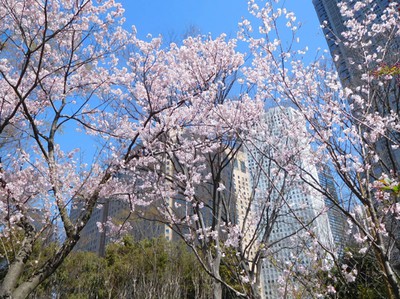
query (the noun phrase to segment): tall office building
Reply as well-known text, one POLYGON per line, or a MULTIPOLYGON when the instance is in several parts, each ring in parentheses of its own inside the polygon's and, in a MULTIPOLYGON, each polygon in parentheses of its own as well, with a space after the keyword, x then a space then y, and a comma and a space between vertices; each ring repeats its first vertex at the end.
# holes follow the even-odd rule
MULTIPOLYGON (((105 255, 106 247, 115 236, 111 236, 107 223, 110 221, 116 225, 120 224, 126 221, 131 235, 137 240, 141 240, 147 238, 153 238, 163 236, 170 240, 172 232, 166 226, 155 221, 151 221, 143 218, 137 212, 131 212, 130 206, 127 202, 120 199, 112 198, 108 199, 101 199, 94 209, 92 214, 87 224, 80 233, 80 238, 74 250, 81 251, 88 251, 93 252, 101 256, 105 255)), ((73 222, 78 221, 81 211, 84 205, 76 201, 70 211, 70 216, 73 222)), ((153 217, 151 207, 143 207, 140 211, 146 211, 148 219, 153 217)))
MULTIPOLYGON (((120 174, 117 179, 129 186, 141 202, 137 207, 133 207, 127 200, 117 196, 108 198, 100 198, 94 208, 90 218, 86 225, 82 230, 80 234, 80 238, 74 250, 81 251, 88 251, 93 252, 101 256, 105 256, 106 247, 113 239, 123 236, 119 232, 111 231, 122 225, 124 226, 123 233, 129 232, 135 240, 139 240, 163 236, 168 240, 172 240, 172 231, 165 225, 155 220, 160 220, 157 210, 157 207, 146 203, 148 201, 147 190, 142 181, 154 178, 151 173, 155 170, 150 167, 145 169, 138 168, 138 170, 143 176, 134 179, 126 174, 120 174)), ((84 213, 85 203, 76 198, 72 204, 70 211, 70 217, 73 222, 78 222, 84 213)), ((168 166, 164 165, 164 170, 169 171, 168 166)))
MULTIPOLYGON (((226 227, 223 225, 236 225, 240 231, 242 236, 241 241, 242 249, 246 251, 245 256, 251 260, 254 256, 256 245, 252 246, 246 246, 253 241, 254 229, 252 222, 254 211, 250 201, 251 195, 250 173, 248 169, 246 152, 236 148, 232 148, 227 145, 223 145, 222 147, 206 155, 206 159, 198 162, 202 169, 201 173, 202 181, 194 185, 193 201, 188 201, 183 194, 185 190, 181 190, 179 195, 172 199, 168 207, 172 215, 176 215, 179 219, 189 218, 193 219, 202 218, 201 222, 193 221, 174 224, 177 228, 182 225, 181 231, 189 234, 194 238, 200 238, 199 232, 205 230, 214 229, 220 237, 220 241, 225 241, 227 236, 226 227), (198 204, 202 205, 201 209, 194 208, 198 204), (217 227, 214 223, 218 223, 217 227)), ((172 171, 171 175, 187 173, 184 165, 171 161, 167 161, 167 170, 171 166, 172 171)))
MULTIPOLYGON (((301 284, 296 281, 295 275, 296 271, 307 271, 314 262, 312 262, 313 248, 314 241, 317 239, 326 246, 332 246, 332 236, 323 196, 314 191, 303 179, 318 180, 317 166, 310 162, 311 148, 307 141, 307 133, 305 121, 295 109, 290 107, 277 107, 268 110, 265 114, 263 123, 257 127, 259 140, 249 146, 249 166, 257 204, 258 213, 263 229, 260 233, 260 241, 266 249, 261 271, 261 282, 262 298, 274 299, 286 297, 281 290, 283 281, 293 290, 297 289, 296 295, 286 293, 286 296, 302 296, 301 284), (294 129, 298 133, 295 135, 288 133, 294 129), (297 166, 285 164, 288 160, 297 166), (284 277, 289 273, 293 274, 289 277, 284 277)), ((324 259, 322 250, 320 259, 324 259)))

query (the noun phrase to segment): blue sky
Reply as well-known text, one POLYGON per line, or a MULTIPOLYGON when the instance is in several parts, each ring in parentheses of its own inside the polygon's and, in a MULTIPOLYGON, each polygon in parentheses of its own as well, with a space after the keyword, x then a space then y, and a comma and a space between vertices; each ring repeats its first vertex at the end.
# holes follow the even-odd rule
MULTIPOLYGON (((171 34, 177 37, 182 35, 186 29, 193 25, 200 29, 201 33, 206 34, 210 33, 215 37, 225 32, 229 37, 236 37, 237 25, 241 20, 243 16, 248 18, 247 5, 247 0, 122 0, 121 2, 125 9, 126 23, 128 26, 135 25, 138 31, 138 36, 144 39, 149 32, 154 36, 163 35, 166 40, 170 39, 171 34)), ((312 4, 312 0, 285 0, 285 7, 296 13, 297 21, 302 22, 302 27, 300 31, 300 38, 303 45, 308 45, 311 51, 319 47, 324 49, 327 48, 326 44, 319 26, 318 20, 312 4)))

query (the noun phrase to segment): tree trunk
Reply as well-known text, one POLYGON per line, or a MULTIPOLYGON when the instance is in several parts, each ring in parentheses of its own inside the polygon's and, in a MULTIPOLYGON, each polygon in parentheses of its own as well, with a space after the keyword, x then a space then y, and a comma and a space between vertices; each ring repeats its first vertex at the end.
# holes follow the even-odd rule
POLYGON ((214 279, 213 286, 213 299, 222 299, 222 285, 219 281, 215 280, 214 279))
POLYGON ((10 298, 15 299, 24 298, 26 297, 19 297, 15 296, 14 292, 17 287, 17 283, 23 272, 26 262, 30 256, 32 252, 35 239, 35 231, 32 225, 27 222, 25 217, 23 217, 20 224, 23 229, 25 234, 21 247, 17 254, 15 258, 10 264, 7 273, 2 282, 0 286, 0 299, 5 299, 10 298))
MULTIPOLYGON (((377 239, 376 240, 377 246, 375 246, 375 253, 376 257, 380 263, 381 269, 385 274, 385 283, 387 288, 389 299, 400 299, 400 288, 399 281, 396 277, 396 275, 393 270, 392 266, 389 261, 389 252, 386 248, 385 243, 385 239, 381 232, 377 231, 376 234, 377 239)), ((371 199, 368 203, 368 205, 371 217, 374 222, 376 227, 380 227, 379 226, 381 222, 380 222, 374 207, 374 204, 371 199)))
POLYGON ((213 282, 213 299, 222 299, 222 285, 220 281, 221 279, 220 273, 220 269, 221 255, 218 249, 219 249, 217 244, 217 251, 216 249, 215 257, 213 257, 212 253, 208 253, 209 259, 209 263, 211 267, 213 274, 214 277, 213 282))

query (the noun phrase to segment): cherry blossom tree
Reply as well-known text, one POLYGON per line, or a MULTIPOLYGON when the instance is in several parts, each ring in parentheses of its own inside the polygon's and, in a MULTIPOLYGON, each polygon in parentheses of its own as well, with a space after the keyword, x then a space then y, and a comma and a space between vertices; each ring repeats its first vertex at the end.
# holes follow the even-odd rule
POLYGON ((0 287, 0 298, 24 298, 39 284, 55 271, 77 242, 80 231, 87 221, 103 186, 112 176, 113 171, 96 160, 90 167, 77 164, 77 150, 65 151, 59 143, 59 134, 72 123, 85 125, 85 115, 95 114, 105 108, 109 99, 105 96, 110 94, 110 85, 113 80, 108 64, 112 54, 120 50, 126 42, 127 35, 119 25, 122 20, 123 7, 113 1, 100 1, 96 5, 90 1, 4 1, 0 4, 1 25, 0 34, 1 44, 0 57, 1 110, 0 129, 1 135, 14 132, 26 141, 18 144, 11 150, 2 150, 1 178, 0 231, 2 243, 2 264, 8 269, 0 287), (27 264, 36 262, 30 259, 34 245, 50 230, 55 234, 59 229, 63 230, 61 247, 43 263, 35 265, 32 271, 27 274, 27 264), (86 209, 79 223, 73 224, 68 215, 68 207, 73 199, 78 197, 86 199, 86 209), (5 240, 9 243, 7 249, 4 245, 5 240))
MULTIPOLYGON (((143 98, 144 92, 150 102, 157 98, 176 103, 175 111, 171 110, 158 114, 151 130, 157 130, 159 138, 147 140, 149 132, 145 132, 140 136, 144 147, 152 150, 151 154, 154 159, 144 171, 150 171, 154 181, 159 183, 149 189, 157 188, 158 192, 151 195, 158 197, 158 201, 152 201, 159 211, 158 221, 168 224, 195 252, 206 272, 214 278, 214 298, 221 298, 224 287, 233 292, 247 296, 243 289, 235 289, 221 273, 223 256, 227 251, 227 241, 238 237, 241 229, 237 228, 236 202, 237 198, 233 194, 232 174, 233 162, 239 154, 241 145, 237 132, 244 132, 252 125, 262 106, 245 95, 241 98, 229 98, 230 91, 236 80, 238 70, 244 63, 243 55, 235 51, 236 44, 234 40, 225 43, 223 35, 214 40, 207 37, 188 37, 180 48, 173 43, 168 50, 158 48, 159 44, 151 47, 147 44, 138 44, 140 52, 133 55, 131 67, 138 77, 134 84, 126 87, 136 99, 143 98)), ((126 110, 132 115, 137 115, 136 106, 128 105, 126 110)), ((240 284, 243 284, 238 273, 233 272, 240 284)), ((130 181, 133 175, 128 175, 130 181)))
MULTIPOLYGON (((318 176, 300 163, 291 163, 287 158, 277 165, 289 174, 297 176, 310 187, 328 199, 330 203, 346 217, 349 227, 348 232, 362 247, 359 253, 373 252, 385 281, 386 293, 389 298, 399 298, 399 275, 396 267, 398 236, 397 232, 398 220, 397 208, 398 202, 399 125, 398 84, 395 66, 398 58, 399 28, 397 4, 392 4, 378 17, 371 8, 372 2, 341 3, 342 13, 348 16, 347 29, 340 41, 354 53, 353 62, 355 71, 353 80, 340 82, 335 71, 330 70, 323 58, 309 64, 300 58, 307 53, 305 49, 296 49, 295 43, 289 43, 287 47, 280 38, 279 25, 283 18, 287 21, 286 25, 293 33, 293 41, 296 42, 295 34, 298 28, 294 14, 281 8, 276 9, 272 1, 261 7, 253 0, 250 4, 250 10, 261 24, 257 33, 251 31, 257 27, 248 20, 243 20, 241 33, 244 40, 248 41, 254 54, 253 67, 246 69, 247 79, 257 86, 257 97, 273 100, 278 104, 290 102, 307 122, 309 143, 313 148, 312 155, 305 157, 306 165, 320 165, 320 171, 327 167, 332 171, 337 194, 322 184, 318 176)), ((334 287, 313 279, 301 269, 293 268, 282 278, 281 285, 286 285, 291 278, 300 274, 306 274, 305 287, 310 296, 336 296, 334 287)), ((315 237, 316 244, 326 252, 340 274, 337 278, 346 284, 353 282, 358 274, 356 269, 339 261, 340 251, 325 246, 315 237)), ((302 134, 294 120, 287 118, 293 127, 285 133, 293 139, 302 134)), ((282 152, 276 158, 288 156, 289 152, 282 152)), ((292 290, 296 294, 301 294, 295 285, 292 290)), ((326 268, 328 277, 332 270, 326 268)), ((319 269, 325 268, 320 264, 319 269)))
MULTIPOLYGON (((157 200, 164 201, 177 195, 182 189, 173 189, 167 178, 159 171, 167 157, 174 156, 185 168, 182 174, 173 178, 175 185, 184 184, 185 200, 190 203, 193 196, 192 186, 200 181, 203 175, 202 168, 192 151, 213 152, 225 144, 222 140, 227 140, 246 124, 256 108, 247 97, 242 101, 225 100, 235 78, 236 71, 243 63, 243 55, 235 52, 235 41, 225 41, 225 35, 217 38, 188 38, 180 47, 172 43, 168 49, 162 49, 160 37, 142 41, 121 28, 123 8, 112 1, 4 1, 1 10, 1 68, 2 102, 0 130, 3 135, 9 127, 17 131, 27 140, 12 152, 2 152, 1 178, 1 220, 2 264, 7 268, 0 287, 0 298, 24 298, 57 269, 76 244, 97 203, 106 198, 117 198, 127 202, 132 211, 157 200), (42 242, 50 242, 56 240, 59 244, 54 252, 41 262, 33 260, 33 247, 42 242), (98 145, 94 154, 79 153, 80 144, 69 145, 64 142, 68 138, 77 138, 98 145), (76 219, 69 216, 69 209, 78 210, 76 219), (42 240, 49 232, 52 236, 50 240, 42 240)), ((220 284, 217 270, 211 273, 220 284)))
MULTIPOLYGON (((282 297, 299 296, 335 296, 334 284, 325 283, 336 269, 341 284, 353 283, 358 270, 341 262, 341 251, 318 233, 318 223, 328 212, 321 202, 323 197, 348 220, 349 232, 361 248, 359 254, 373 253, 383 275, 388 298, 400 298, 399 277, 394 263, 400 247, 398 234, 399 196, 398 152, 399 148, 399 86, 396 66, 398 62, 399 18, 397 7, 391 4, 379 19, 367 11, 359 14, 366 6, 359 1, 352 7, 341 3, 343 13, 347 13, 349 30, 343 36, 346 46, 362 53, 354 58, 357 79, 341 84, 336 72, 328 68, 323 55, 309 63, 304 60, 309 51, 298 46, 296 16, 275 1, 249 1, 250 17, 241 21, 238 36, 241 43, 247 44, 251 57, 246 65, 244 55, 236 51, 237 41, 222 35, 214 39, 209 36, 188 37, 179 45, 163 46, 161 38, 137 39, 134 27, 131 33, 123 29, 123 7, 111 0, 40 0, 0 0, 0 137, 16 134, 24 142, 17 142, 12 150, 1 148, 0 189, 0 266, 6 270, 0 286, 0 298, 25 298, 60 266, 76 244, 96 205, 110 197, 126 202, 132 212, 154 205, 161 216, 157 219, 168 225, 191 247, 205 271, 213 278, 213 297, 221 299, 224 289, 242 297, 258 298, 261 269, 264 259, 274 259, 274 245, 294 246, 299 254, 279 263, 283 274, 279 280, 282 297), (263 122, 263 109, 272 103, 283 110, 288 102, 296 109, 294 115, 284 117, 278 133, 263 122), (318 214, 305 218, 305 207, 294 207, 289 198, 295 189, 318 199, 318 214), (271 232, 280 226, 278 215, 289 214, 296 223, 296 229, 278 239, 271 239, 271 232), (34 246, 57 240, 58 247, 39 263, 32 254, 34 246), (331 170, 337 194, 321 182, 317 172, 331 170), (246 154, 254 157, 257 172, 244 175, 246 154), (252 189, 241 184, 233 176, 240 167, 242 184, 246 178, 253 183, 252 189), (96 145, 95 150, 81 153, 79 141, 96 145), (261 194, 257 180, 261 174, 269 179, 261 194), (288 30, 290 38, 287 43, 281 40, 281 30, 288 30), (70 217, 69 210, 77 212, 77 218, 70 217), (66 139, 76 140, 72 146, 66 139)), ((113 226, 120 233, 125 228, 113 226)))

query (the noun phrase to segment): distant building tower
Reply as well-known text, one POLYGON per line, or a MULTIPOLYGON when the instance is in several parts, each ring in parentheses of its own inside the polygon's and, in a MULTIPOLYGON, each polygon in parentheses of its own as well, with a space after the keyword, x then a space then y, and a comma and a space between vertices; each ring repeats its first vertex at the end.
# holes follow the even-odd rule
MULTIPOLYGON (((80 234, 80 238, 74 250, 81 251, 88 251, 96 253, 100 256, 104 256, 106 246, 110 240, 109 238, 106 224, 109 220, 122 222, 127 216, 130 210, 129 205, 125 202, 115 199, 102 199, 97 203, 87 224, 82 230, 80 234)), ((76 201, 71 208, 70 215, 72 222, 78 221, 81 211, 84 207, 83 203, 76 201)), ((151 231, 149 227, 147 231, 151 231)))
MULTIPOLYGON (((257 204, 258 214, 264 230, 260 236, 260 241, 266 252, 262 265, 261 274, 261 280, 262 298, 275 299, 282 298, 283 294, 278 290, 281 286, 280 281, 290 267, 294 269, 305 269, 312 263, 309 256, 312 242, 316 238, 326 246, 332 246, 332 236, 323 196, 316 192, 301 179, 299 173, 295 174, 301 168, 305 170, 302 175, 309 176, 318 181, 317 167, 308 163, 311 152, 311 148, 307 141, 307 134, 305 121, 297 111, 290 107, 277 107, 268 110, 265 114, 264 121, 257 130, 261 138, 249 146, 249 166, 257 204), (297 164, 299 168, 294 168, 293 173, 289 173, 281 167, 280 163, 285 163, 281 154, 289 151, 293 149, 292 153, 297 153, 286 158, 297 164), (289 136, 287 130, 291 130, 292 126, 297 126, 301 132, 297 137, 289 136)), ((293 278, 292 284, 296 289, 297 282, 293 278)), ((293 276, 286 281, 292 280, 293 276)))

